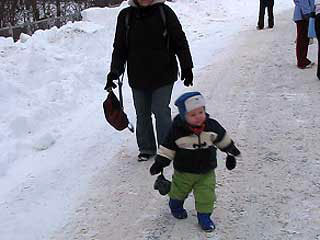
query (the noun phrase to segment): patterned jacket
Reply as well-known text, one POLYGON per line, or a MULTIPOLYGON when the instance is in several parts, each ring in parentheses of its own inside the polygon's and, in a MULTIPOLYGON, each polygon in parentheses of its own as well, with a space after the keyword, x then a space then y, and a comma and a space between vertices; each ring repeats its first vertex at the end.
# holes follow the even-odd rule
POLYGON ((226 131, 216 120, 209 118, 208 113, 206 118, 205 127, 201 134, 197 135, 190 130, 185 122, 181 119, 179 115, 175 117, 175 118, 164 143, 160 145, 155 161, 164 167, 169 165, 172 160, 174 169, 178 171, 198 174, 205 173, 217 167, 217 163, 216 152, 217 148, 223 151, 236 155, 240 154, 239 150, 234 146, 233 142, 226 132, 226 131))

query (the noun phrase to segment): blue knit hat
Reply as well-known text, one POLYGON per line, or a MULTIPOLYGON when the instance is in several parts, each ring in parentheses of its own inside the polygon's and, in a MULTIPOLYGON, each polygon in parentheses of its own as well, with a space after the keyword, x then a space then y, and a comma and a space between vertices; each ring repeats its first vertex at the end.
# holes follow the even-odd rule
POLYGON ((191 111, 197 108, 201 107, 205 107, 205 102, 204 98, 201 94, 200 92, 195 91, 193 92, 189 92, 182 94, 175 102, 176 107, 177 105, 179 112, 180 116, 184 121, 186 113, 191 111))

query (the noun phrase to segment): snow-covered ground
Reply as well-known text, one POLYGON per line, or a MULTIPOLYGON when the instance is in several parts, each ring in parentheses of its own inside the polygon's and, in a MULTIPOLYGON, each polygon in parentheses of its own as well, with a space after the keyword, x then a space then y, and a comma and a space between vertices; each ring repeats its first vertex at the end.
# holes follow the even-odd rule
MULTIPOLYGON (((101 105, 105 95, 103 89, 110 62, 116 17, 121 8, 126 7, 124 2, 120 8, 110 9, 90 9, 83 12, 84 21, 65 25, 61 28, 36 32, 32 37, 24 36, 16 44, 10 39, 0 38, 0 108, 1 112, 0 131, 0 237, 5 240, 72 239, 202 239, 194 235, 182 235, 183 225, 194 229, 191 219, 185 224, 179 225, 167 214, 168 210, 163 198, 152 190, 153 177, 148 176, 149 163, 137 163, 135 159, 137 152, 134 136, 129 131, 117 132, 105 123, 101 105), (143 216, 131 222, 132 226, 122 226, 130 216, 143 216), (163 234, 168 224, 174 227, 163 234), (161 226, 156 231, 147 227, 161 226)), ((314 73, 303 73, 294 68, 294 47, 295 27, 291 20, 293 2, 288 0, 275 3, 275 29, 255 32, 258 10, 258 0, 180 0, 169 4, 179 16, 189 41, 195 65, 195 89, 202 91, 212 105, 208 109, 227 127, 238 141, 244 152, 243 167, 231 173, 223 172, 218 180, 218 198, 227 200, 225 206, 222 199, 217 208, 217 220, 226 230, 220 232, 224 239, 237 239, 235 228, 243 228, 238 239, 320 239, 319 219, 320 211, 314 198, 319 196, 319 180, 316 175, 319 170, 319 155, 315 150, 318 131, 319 114, 313 104, 319 106, 316 96, 319 92, 319 82, 303 81, 304 76, 313 77, 314 73), (299 227, 297 218, 305 222, 299 227), (234 182, 232 173, 241 182, 234 182), (297 185, 295 178, 301 180, 301 186, 297 185), (295 196, 298 202, 288 199, 295 196), (249 176, 241 179, 240 174, 249 176), (309 163, 314 165, 304 169, 309 163), (265 233, 258 235, 265 228, 265 233), (305 191, 307 195, 298 194, 305 191)), ((133 123, 135 116, 129 87, 125 83, 124 90, 125 109, 133 123)), ((174 89, 173 99, 186 90, 179 80, 174 89)), ((192 201, 188 205, 192 210, 192 201)), ((313 45, 310 50, 316 51, 313 45)))

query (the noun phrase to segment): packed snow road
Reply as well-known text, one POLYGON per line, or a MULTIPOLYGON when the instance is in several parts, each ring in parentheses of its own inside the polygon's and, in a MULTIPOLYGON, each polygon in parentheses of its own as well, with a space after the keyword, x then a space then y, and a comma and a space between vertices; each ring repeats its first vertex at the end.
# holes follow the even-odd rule
MULTIPOLYGON (((320 118, 319 103, 320 83, 315 76, 315 69, 301 70, 295 66, 295 26, 291 19, 291 10, 276 16, 275 28, 271 30, 257 31, 253 30, 241 32, 234 37, 233 45, 229 46, 212 58, 212 64, 202 70, 195 81, 199 81, 194 88, 200 90, 207 99, 207 111, 223 124, 240 147, 242 155, 235 170, 227 171, 224 165, 225 154, 219 154, 219 165, 217 171, 217 201, 215 210, 213 215, 217 228, 212 239, 271 240, 320 240, 320 174, 320 130, 319 126, 320 118)), ((68 223, 50 239, 86 239, 90 240, 143 239, 182 239, 186 240, 205 239, 205 235, 200 230, 196 223, 196 216, 192 195, 186 202, 186 208, 189 214, 187 219, 179 221, 172 217, 167 206, 168 199, 159 195, 152 187, 155 177, 150 176, 148 170, 153 161, 138 163, 136 159, 136 146, 133 138, 124 143, 119 152, 90 184, 89 189, 81 204, 70 218, 68 223)), ((316 59, 316 46, 312 45, 309 50, 312 60, 316 59)), ((171 167, 164 173, 170 177, 171 167)))

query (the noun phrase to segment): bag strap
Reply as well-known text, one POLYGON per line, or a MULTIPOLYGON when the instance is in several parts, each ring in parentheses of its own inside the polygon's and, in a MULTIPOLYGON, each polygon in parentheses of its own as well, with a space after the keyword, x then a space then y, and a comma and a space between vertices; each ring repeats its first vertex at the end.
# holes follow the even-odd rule
POLYGON ((118 81, 119 97, 120 106, 123 111, 124 109, 123 102, 122 87, 123 84, 124 72, 121 77, 121 79, 119 76, 118 81))
MULTIPOLYGON (((119 96, 120 108, 121 106, 122 111, 124 111, 123 98, 122 89, 124 76, 124 72, 121 77, 118 78, 118 82, 119 96)), ((132 125, 129 121, 128 123, 128 128, 132 133, 134 132, 134 128, 133 123, 132 125)), ((124 71, 126 67, 127 66, 124 66, 124 71)))

